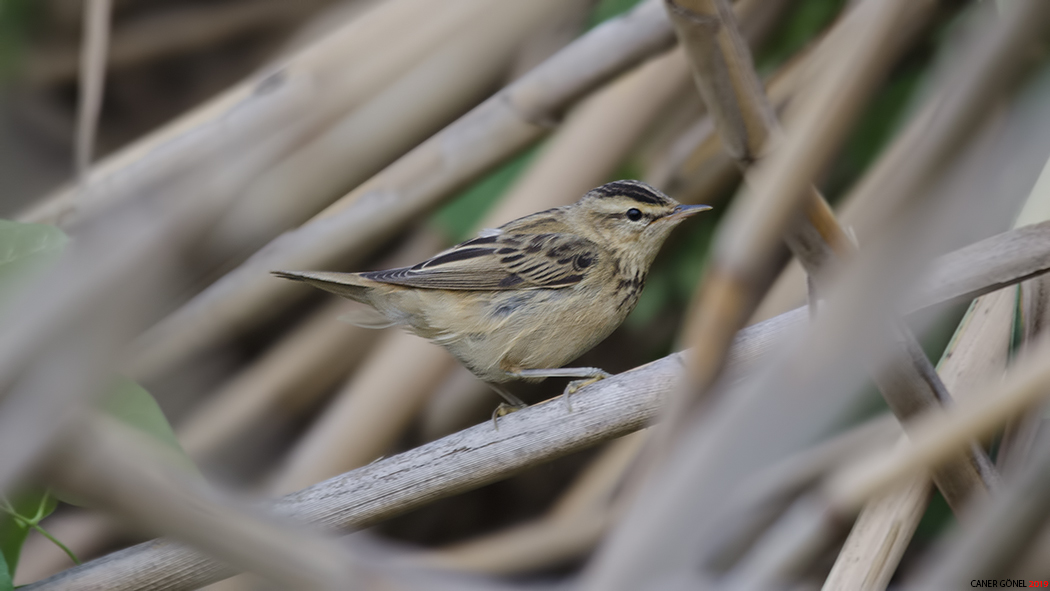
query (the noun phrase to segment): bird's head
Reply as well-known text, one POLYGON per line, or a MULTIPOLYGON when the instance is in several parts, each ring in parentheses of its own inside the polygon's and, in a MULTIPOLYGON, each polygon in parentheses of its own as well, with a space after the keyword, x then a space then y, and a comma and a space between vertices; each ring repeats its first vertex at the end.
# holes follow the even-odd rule
POLYGON ((634 255, 646 265, 652 261, 672 229, 687 218, 697 213, 711 209, 708 205, 683 205, 645 183, 632 180, 620 180, 603 185, 590 191, 579 201, 571 207, 577 225, 602 243, 626 254, 634 255))

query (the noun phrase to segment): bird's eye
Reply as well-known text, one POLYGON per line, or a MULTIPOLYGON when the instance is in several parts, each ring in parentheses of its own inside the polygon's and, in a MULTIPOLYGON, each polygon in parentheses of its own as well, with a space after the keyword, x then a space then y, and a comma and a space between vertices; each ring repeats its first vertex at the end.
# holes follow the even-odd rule
POLYGON ((639 209, 635 208, 631 208, 626 212, 626 216, 629 220, 633 221, 637 221, 641 219, 643 213, 639 209))

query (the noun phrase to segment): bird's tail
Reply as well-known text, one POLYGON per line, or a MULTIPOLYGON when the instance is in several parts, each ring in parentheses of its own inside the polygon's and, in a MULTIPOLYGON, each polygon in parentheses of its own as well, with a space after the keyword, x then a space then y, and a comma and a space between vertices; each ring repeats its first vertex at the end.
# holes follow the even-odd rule
POLYGON ((352 273, 272 271, 272 274, 278 277, 304 282, 319 288, 362 303, 372 305, 370 294, 376 283, 352 273))

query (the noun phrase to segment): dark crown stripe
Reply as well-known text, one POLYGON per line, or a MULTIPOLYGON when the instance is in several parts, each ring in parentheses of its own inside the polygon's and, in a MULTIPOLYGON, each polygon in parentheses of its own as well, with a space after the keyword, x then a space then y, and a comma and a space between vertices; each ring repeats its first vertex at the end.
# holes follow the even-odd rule
POLYGON ((624 196, 639 202, 654 205, 661 205, 667 202, 665 198, 658 192, 654 189, 642 183, 630 181, 615 181, 592 190, 599 196, 604 197, 624 196))

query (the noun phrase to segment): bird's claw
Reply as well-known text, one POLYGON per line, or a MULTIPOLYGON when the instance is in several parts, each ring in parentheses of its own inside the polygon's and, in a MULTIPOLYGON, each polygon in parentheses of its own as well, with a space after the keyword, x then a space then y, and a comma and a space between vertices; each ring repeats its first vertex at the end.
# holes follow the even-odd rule
POLYGON ((498 418, 502 417, 527 407, 525 404, 509 404, 505 402, 499 404, 493 412, 491 419, 495 430, 498 430, 498 418))
POLYGON ((612 374, 601 370, 601 373, 590 377, 571 381, 567 386, 563 395, 565 402, 569 412, 572 412, 572 407, 570 397, 581 389, 589 385, 610 377, 612 374))

